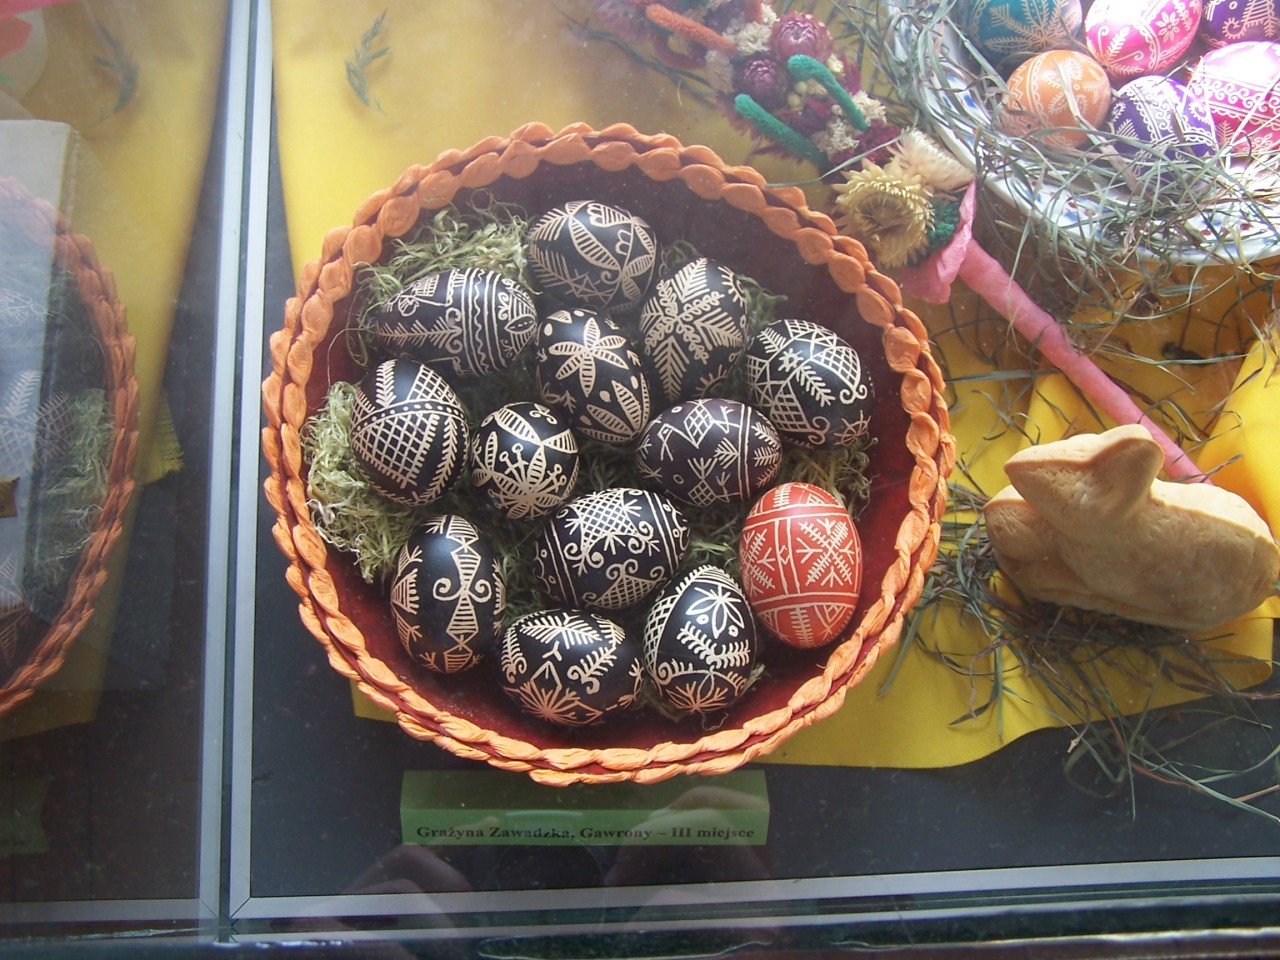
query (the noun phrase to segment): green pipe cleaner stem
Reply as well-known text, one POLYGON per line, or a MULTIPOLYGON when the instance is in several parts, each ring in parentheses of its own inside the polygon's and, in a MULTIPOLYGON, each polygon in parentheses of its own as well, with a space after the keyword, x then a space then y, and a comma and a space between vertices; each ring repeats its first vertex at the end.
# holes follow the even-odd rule
POLYGON ((795 54, 788 59, 787 64, 788 71, 797 80, 816 80, 842 109, 851 123, 861 132, 868 131, 868 123, 865 116, 844 88, 835 78, 828 68, 815 58, 801 54, 795 54))
POLYGON ((820 168, 825 168, 828 163, 827 157, 813 144, 790 127, 769 113, 748 94, 738 94, 734 101, 735 111, 763 135, 777 143, 792 153, 811 162, 820 168))

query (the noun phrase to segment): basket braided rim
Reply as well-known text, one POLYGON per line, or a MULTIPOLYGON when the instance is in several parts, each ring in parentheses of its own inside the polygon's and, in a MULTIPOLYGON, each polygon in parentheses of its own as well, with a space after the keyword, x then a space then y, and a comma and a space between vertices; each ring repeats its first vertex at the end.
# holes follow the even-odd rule
POLYGON ((332 229, 324 238, 321 255, 304 266, 296 292, 285 305, 284 326, 269 337, 272 370, 261 385, 266 422, 261 437, 269 471, 263 490, 277 517, 272 533, 287 562, 286 581, 297 594, 305 628, 325 647, 331 665, 378 705, 395 713, 399 725, 414 738, 432 741, 455 755, 526 773, 539 782, 561 785, 577 782, 656 781, 681 773, 720 774, 773 750, 796 731, 838 710, 847 691, 899 637, 906 613, 919 597, 938 548, 946 479, 955 461, 955 438, 949 433, 942 374, 929 348, 926 328, 904 304, 897 285, 874 269, 861 243, 839 234, 830 218, 807 208, 804 193, 796 187, 770 187, 753 168, 727 165, 706 146, 685 146, 669 135, 645 135, 622 123, 598 131, 580 122, 557 131, 534 122, 505 137, 490 137, 465 150, 446 150, 432 164, 411 166, 393 186, 375 193, 357 210, 351 226, 332 229), (356 267, 379 258, 384 240, 401 236, 414 227, 421 213, 449 205, 459 189, 485 187, 501 177, 525 178, 541 164, 592 164, 612 173, 634 166, 655 181, 681 180, 698 197, 725 202, 758 218, 773 233, 792 242, 807 263, 824 266, 840 289, 854 296, 863 320, 881 328, 888 365, 902 377, 898 398, 909 419, 905 443, 915 462, 908 483, 909 510, 896 532, 895 553, 875 599, 854 631, 832 648, 822 673, 805 681, 782 707, 686 742, 662 742, 650 748, 545 748, 480 727, 430 702, 369 653, 360 628, 343 613, 328 567, 334 560, 311 520, 308 506, 301 436, 308 414, 304 390, 318 349, 333 321, 335 304, 354 292, 356 267))
POLYGON ((7 219, 6 227, 40 242, 53 235, 53 264, 70 274, 102 351, 105 393, 113 422, 110 452, 106 470, 107 491, 101 509, 69 580, 65 603, 26 661, 0 686, 0 715, 7 714, 31 696, 39 686, 61 667, 71 646, 95 612, 97 599, 107 578, 110 553, 123 533, 124 519, 135 489, 134 467, 137 455, 139 390, 134 368, 135 338, 127 332, 125 308, 120 301, 112 273, 100 264, 90 238, 71 231, 65 217, 46 201, 32 196, 14 180, 0 178, 0 199, 15 219, 7 219))

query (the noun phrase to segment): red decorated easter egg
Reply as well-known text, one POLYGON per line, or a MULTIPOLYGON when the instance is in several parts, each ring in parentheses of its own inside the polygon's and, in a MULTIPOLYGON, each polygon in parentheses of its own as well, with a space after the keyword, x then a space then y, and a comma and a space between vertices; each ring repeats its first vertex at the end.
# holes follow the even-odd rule
POLYGON ((1213 117, 1219 142, 1230 147, 1233 153, 1256 156, 1280 148, 1280 43, 1269 41, 1244 41, 1210 51, 1197 64, 1187 85, 1192 94, 1204 98, 1213 117))
POLYGON ((1090 52, 1113 78, 1119 81, 1138 76, 1163 72, 1175 64, 1186 51, 1195 37, 1201 21, 1202 0, 1095 0, 1085 17, 1085 40, 1090 52))
POLYGON ((1043 140, 1046 145, 1062 148, 1081 147, 1087 139, 1085 129, 1098 127, 1105 121, 1111 100, 1111 86, 1106 72, 1092 57, 1078 51, 1055 49, 1038 54, 1018 66, 1008 78, 1007 94, 1000 117, 1000 127, 1006 132, 1021 137, 1043 132, 1043 140))
POLYGON ((755 503, 745 520, 739 540, 739 560, 742 583, 754 615, 769 632, 787 644, 801 648, 817 647, 835 640, 851 618, 859 598, 863 566, 860 538, 844 504, 836 497, 815 485, 792 481, 773 487, 755 503))

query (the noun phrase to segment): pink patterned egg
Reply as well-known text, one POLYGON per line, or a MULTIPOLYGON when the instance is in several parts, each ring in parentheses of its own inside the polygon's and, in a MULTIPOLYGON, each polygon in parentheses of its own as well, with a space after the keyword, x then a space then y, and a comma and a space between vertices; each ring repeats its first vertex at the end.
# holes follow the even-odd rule
POLYGON ((1027 136, 1049 130, 1042 138, 1046 145, 1062 148, 1080 147, 1088 137, 1080 123, 1097 128, 1105 121, 1111 99, 1110 81, 1102 67, 1085 53, 1069 50, 1049 50, 1030 58, 1015 69, 1008 79, 1007 94, 999 120, 1000 129, 1017 136, 1027 136))
POLYGON ((1208 47, 1215 48, 1243 41, 1270 40, 1280 40, 1280 0, 1205 0, 1199 34, 1200 38, 1208 47))
POLYGON ((1088 49, 1113 79, 1121 80, 1145 74, 1159 73, 1171 66, 1184 54, 1197 34, 1202 14, 1202 0, 1096 0, 1085 15, 1085 38, 1088 49))
POLYGON ((762 626, 787 645, 802 648, 817 647, 833 641, 850 621, 859 599, 863 565, 860 537, 845 507, 836 497, 815 485, 794 481, 775 486, 760 498, 745 518, 739 541, 739 563, 742 582, 749 604, 762 626))
POLYGON ((1214 120, 1219 143, 1230 147, 1235 154, 1256 155, 1280 148, 1280 43, 1269 41, 1245 41, 1210 51, 1198 63, 1188 82, 1190 92, 1206 100, 1214 120))

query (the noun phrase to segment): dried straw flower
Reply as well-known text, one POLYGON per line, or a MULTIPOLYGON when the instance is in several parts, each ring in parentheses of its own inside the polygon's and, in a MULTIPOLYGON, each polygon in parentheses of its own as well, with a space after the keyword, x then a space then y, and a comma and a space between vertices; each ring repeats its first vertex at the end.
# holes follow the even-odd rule
POLYGON ((895 155, 887 169, 906 178, 915 177, 934 190, 948 193, 963 189, 973 178, 973 174, 957 159, 945 151, 927 135, 918 129, 911 129, 904 132, 895 149, 895 155))
POLYGON ((916 178, 895 174, 873 164, 864 162, 864 169, 847 175, 846 183, 833 187, 838 195, 835 201, 836 220, 846 233, 865 244, 883 267, 890 269, 906 265, 913 257, 927 249, 933 212, 928 189, 916 178))

